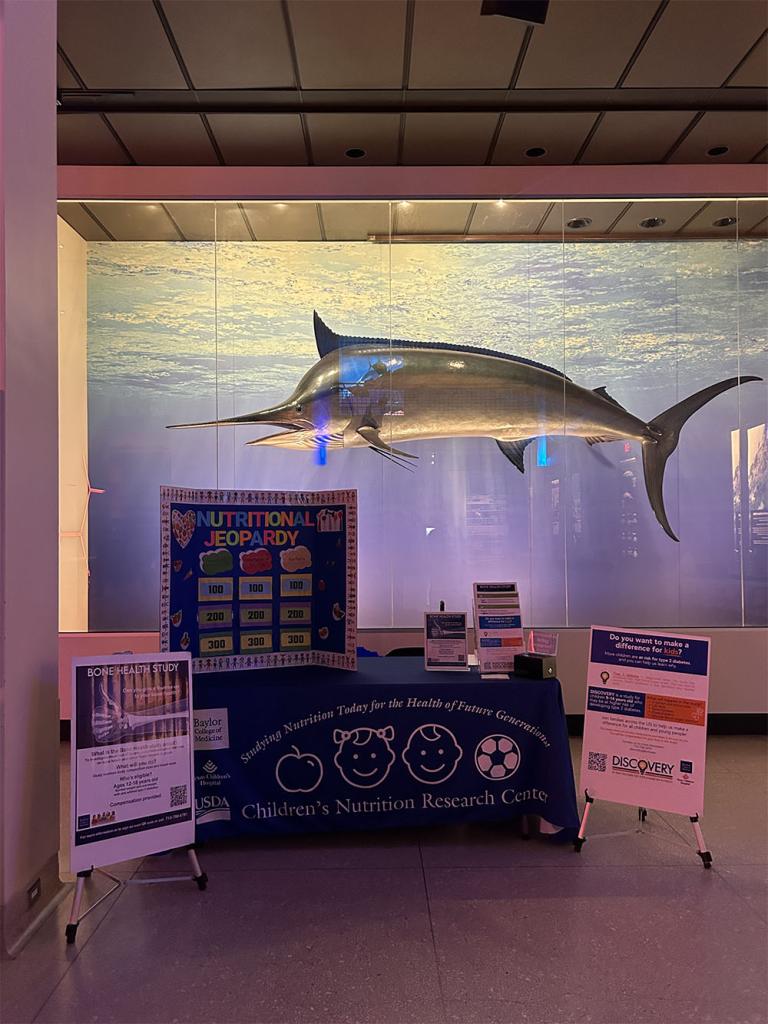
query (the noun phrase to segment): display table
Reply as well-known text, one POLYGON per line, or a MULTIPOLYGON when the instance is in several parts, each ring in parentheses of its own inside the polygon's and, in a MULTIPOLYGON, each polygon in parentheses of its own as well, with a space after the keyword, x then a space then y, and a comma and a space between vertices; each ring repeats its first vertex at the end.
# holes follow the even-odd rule
POLYGON ((574 782, 559 680, 482 680, 476 673, 426 672, 421 658, 363 658, 358 672, 302 667, 263 671, 201 674, 194 679, 197 830, 199 839, 240 834, 272 834, 509 820, 521 815, 537 815, 571 835, 578 824, 574 782))

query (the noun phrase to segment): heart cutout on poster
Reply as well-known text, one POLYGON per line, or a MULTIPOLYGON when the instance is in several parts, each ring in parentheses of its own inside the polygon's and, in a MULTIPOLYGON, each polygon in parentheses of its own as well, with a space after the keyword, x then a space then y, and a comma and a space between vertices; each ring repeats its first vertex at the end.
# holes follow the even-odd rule
POLYGON ((183 514, 178 511, 178 509, 173 509, 171 518, 172 530, 177 541, 181 548, 186 548, 190 541, 194 532, 195 526, 195 514, 192 509, 183 514))

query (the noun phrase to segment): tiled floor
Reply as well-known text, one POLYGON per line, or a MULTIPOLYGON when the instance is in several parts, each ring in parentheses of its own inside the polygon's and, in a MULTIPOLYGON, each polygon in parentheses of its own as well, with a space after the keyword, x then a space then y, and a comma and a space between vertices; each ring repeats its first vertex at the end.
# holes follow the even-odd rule
POLYGON ((189 881, 142 884, 164 873, 186 872, 185 858, 174 855, 122 866, 132 880, 81 924, 76 948, 64 945, 65 903, 15 961, 2 963, 2 1024, 114 1022, 205 1022, 425 1024, 523 1024, 651 1024, 764 1024, 768 1019, 768 742, 758 737, 715 737, 710 741, 706 814, 701 822, 714 859, 713 871, 704 871, 696 855, 688 820, 651 812, 641 834, 632 808, 597 803, 590 819, 591 837, 581 854, 536 839, 525 842, 514 829, 481 827, 219 844, 200 853, 211 884, 203 894, 189 881))

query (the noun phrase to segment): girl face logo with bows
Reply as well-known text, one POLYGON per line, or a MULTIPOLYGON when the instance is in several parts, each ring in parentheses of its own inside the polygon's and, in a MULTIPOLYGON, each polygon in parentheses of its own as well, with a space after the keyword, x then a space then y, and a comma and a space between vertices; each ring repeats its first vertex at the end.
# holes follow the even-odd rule
POLYGON ((388 775, 396 756, 389 743, 394 739, 394 727, 388 726, 381 729, 359 728, 348 731, 339 729, 334 729, 333 740, 339 747, 333 759, 343 779, 351 785, 360 788, 372 788, 380 784, 388 775))

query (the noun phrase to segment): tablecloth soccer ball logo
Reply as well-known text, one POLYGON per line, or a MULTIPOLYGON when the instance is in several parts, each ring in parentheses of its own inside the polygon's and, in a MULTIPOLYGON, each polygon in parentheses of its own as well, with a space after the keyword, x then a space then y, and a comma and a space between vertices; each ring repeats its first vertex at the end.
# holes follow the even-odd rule
POLYGON ((522 757, 518 746, 514 740, 504 734, 494 734, 486 737, 478 744, 475 753, 475 764, 478 771, 485 778, 495 781, 502 781, 511 777, 518 769, 522 757))

